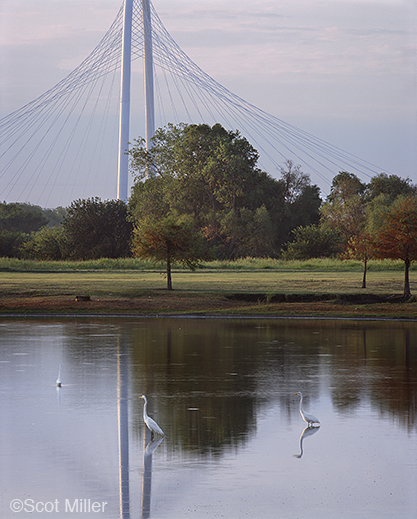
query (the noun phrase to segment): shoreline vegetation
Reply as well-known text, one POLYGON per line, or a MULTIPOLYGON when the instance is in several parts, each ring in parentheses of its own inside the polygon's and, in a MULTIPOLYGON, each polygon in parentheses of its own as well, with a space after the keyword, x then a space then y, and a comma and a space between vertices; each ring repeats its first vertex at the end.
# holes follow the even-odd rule
MULTIPOLYGON (((1 258, 0 263, 0 315, 61 315, 204 316, 223 316, 363 318, 406 319, 417 320, 417 298, 413 295, 405 301, 402 297, 404 280, 404 262, 391 260, 369 261, 367 289, 361 289, 363 263, 354 260, 320 259, 301 261, 287 261, 276 259, 246 258, 241 260, 204 262, 194 271, 178 268, 173 270, 173 291, 167 291, 165 287, 164 266, 131 258, 114 260, 106 259, 91 261, 38 261, 1 258)), ((417 279, 417 269, 415 264, 410 271, 411 293, 417 279)))

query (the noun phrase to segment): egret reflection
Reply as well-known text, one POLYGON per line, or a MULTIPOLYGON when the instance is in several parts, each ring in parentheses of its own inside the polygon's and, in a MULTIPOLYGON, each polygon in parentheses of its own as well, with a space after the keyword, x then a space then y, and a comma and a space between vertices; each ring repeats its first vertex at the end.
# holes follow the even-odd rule
POLYGON ((58 401, 59 407, 60 409, 61 407, 61 388, 62 390, 61 386, 57 386, 56 388, 58 401))
MULTIPOLYGON (((152 472, 152 456, 155 451, 163 440, 163 437, 160 437, 156 439, 151 438, 146 445, 144 449, 143 462, 142 492, 142 518, 150 518, 151 500, 151 494, 152 472)), ((146 441, 146 433, 144 436, 144 445, 146 441)))
POLYGON ((303 454, 303 439, 314 434, 320 429, 320 426, 310 427, 312 426, 307 425, 303 431, 300 437, 300 453, 298 454, 292 455, 297 458, 301 458, 303 454))
POLYGON ((60 363, 59 367, 58 378, 57 376, 56 383, 57 387, 61 387, 62 385, 61 374, 61 370, 62 366, 60 363))

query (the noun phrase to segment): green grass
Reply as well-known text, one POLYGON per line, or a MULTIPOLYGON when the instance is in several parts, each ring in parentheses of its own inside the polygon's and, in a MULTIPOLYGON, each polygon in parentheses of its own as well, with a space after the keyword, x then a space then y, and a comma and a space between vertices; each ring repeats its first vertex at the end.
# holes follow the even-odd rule
MULTIPOLYGON (((251 257, 230 261, 221 261, 203 262, 201 268, 205 269, 224 270, 270 270, 301 271, 346 271, 363 272, 363 263, 355 260, 345 260, 331 259, 327 258, 307 260, 292 260, 288 261, 284 260, 267 258, 249 258, 251 257)), ((405 264, 401 261, 383 260, 372 260, 367 263, 370 271, 384 271, 388 270, 403 271, 405 264)), ((417 264, 414 268, 417 269, 417 264)))
MULTIPOLYGON (((370 294, 382 295, 399 294, 403 293, 404 274, 402 261, 372 261, 367 275, 367 289, 361 289, 363 266, 361 262, 324 259, 305 261, 287 261, 268 259, 245 258, 234 262, 216 261, 204 263, 194 272, 182 269, 174 269, 172 278, 174 291, 182 292, 190 296, 200 294, 229 295, 239 293, 261 294, 271 299, 274 294, 370 294)), ((2 258, 0 262, 0 296, 63 296, 88 295, 95 297, 113 296, 118 297, 139 297, 166 289, 166 280, 163 266, 156 268, 151 263, 133 259, 103 260, 80 262, 45 262, 2 258)), ((411 290, 417 284, 416 269, 410 273, 411 290)))
MULTIPOLYGON (((393 294, 402 294, 404 273, 396 270, 376 271, 368 271, 368 289, 361 289, 362 274, 357 271, 269 270, 237 270, 205 269, 193 272, 182 270, 174 270, 172 278, 174 290, 188 292, 225 294, 238 293, 283 294, 350 294, 354 293, 393 294)), ((166 289, 166 280, 163 273, 153 270, 83 270, 74 271, 4 271, 0 273, 0 290, 2 296, 37 295, 75 295, 87 294, 91 296, 100 296, 107 295, 129 297, 141 296, 146 292, 166 289)), ((410 276, 411 285, 417 281, 417 277, 414 272, 410 276)))
MULTIPOLYGON (((266 258, 252 258, 248 257, 234 261, 220 261, 202 262, 197 271, 223 271, 255 271, 259 270, 284 271, 358 272, 362 272, 364 266, 360 261, 348 260, 342 261, 335 259, 317 259, 302 261, 297 260, 288 261, 266 258)), ((130 270, 134 271, 163 270, 163 264, 157 267, 151 262, 132 258, 120 259, 105 259, 86 261, 47 261, 21 260, 13 258, 0 258, 0 272, 33 272, 98 271, 109 271, 130 270)), ((383 260, 375 261, 369 261, 369 271, 403 271, 404 265, 402 261, 383 260)), ((417 264, 412 266, 412 270, 417 270, 417 264)))
POLYGON ((114 259, 103 258, 98 260, 80 261, 48 261, 22 260, 14 258, 0 258, 0 272, 29 272, 33 271, 44 272, 54 272, 96 270, 155 270, 153 263, 132 258, 114 259))

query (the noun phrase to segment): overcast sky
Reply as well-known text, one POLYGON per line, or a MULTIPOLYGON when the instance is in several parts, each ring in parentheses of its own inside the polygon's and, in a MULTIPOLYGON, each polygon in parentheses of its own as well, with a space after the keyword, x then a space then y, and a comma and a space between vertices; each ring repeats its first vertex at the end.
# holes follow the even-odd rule
MULTIPOLYGON (((416 183, 417 105, 417 8, 414 0, 154 0, 154 5, 167 29, 182 49, 206 72, 230 90, 251 103, 280 118, 402 177, 410 177, 416 183)), ((111 25, 121 4, 120 0, 0 0, 0 56, 1 62, 0 91, 2 116, 30 101, 54 85, 69 73, 89 54, 111 25)))

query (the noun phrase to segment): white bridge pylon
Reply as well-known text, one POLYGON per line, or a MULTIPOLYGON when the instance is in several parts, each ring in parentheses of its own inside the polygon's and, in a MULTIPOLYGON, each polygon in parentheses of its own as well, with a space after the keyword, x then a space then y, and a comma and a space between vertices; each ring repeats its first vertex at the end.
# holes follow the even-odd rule
MULTIPOLYGON (((133 12, 133 0, 125 0, 124 6, 121 75, 120 118, 119 138, 117 199, 127 201, 128 197, 128 157, 127 152, 129 148, 130 105, 131 85, 131 50, 132 34, 133 12)), ((151 139, 155 131, 154 95, 153 72, 152 37, 152 31, 151 16, 149 0, 141 0, 142 6, 144 81, 145 109, 145 137, 147 149, 151 147, 151 139)))
POLYGON ((343 170, 371 177, 382 169, 262 110, 233 93, 209 76, 186 55, 168 33, 150 0, 124 0, 112 25, 97 46, 79 66, 47 92, 19 109, 0 119, 0 199, 8 201, 28 201, 47 207, 68 204, 76 198, 98 196, 109 199, 117 197, 124 200, 128 198, 128 158, 129 126, 138 125, 138 117, 133 115, 130 96, 131 64, 138 59, 143 59, 145 109, 144 118, 147 123, 141 126, 148 147, 155 128, 171 123, 220 124, 230 130, 239 130, 259 152, 261 168, 274 176, 287 158, 303 166, 314 182, 320 181, 329 186, 334 175, 343 170), (121 89, 118 96, 120 111, 112 107, 115 96, 114 86, 119 82, 121 89), (122 68, 121 80, 115 80, 115 74, 122 68), (114 135, 119 127, 118 143, 114 135))

